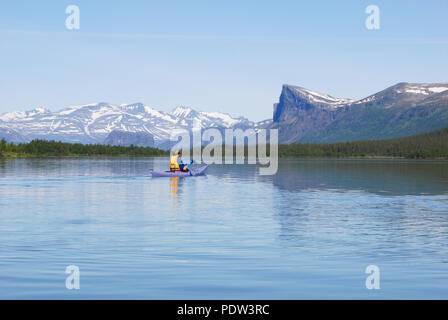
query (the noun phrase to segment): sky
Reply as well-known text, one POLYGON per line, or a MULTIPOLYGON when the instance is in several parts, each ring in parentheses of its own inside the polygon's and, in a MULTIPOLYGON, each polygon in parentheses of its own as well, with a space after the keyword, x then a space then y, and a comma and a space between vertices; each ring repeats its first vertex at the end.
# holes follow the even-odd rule
POLYGON ((282 84, 291 84, 343 98, 362 98, 399 82, 448 82, 448 0, 411 0, 281 1, 228 0, 224 1, 114 1, 70 0, 39 1, 9 0, 0 3, 0 113, 43 107, 56 110, 69 106, 100 102, 119 104, 141 102, 159 110, 168 111, 182 105, 205 111, 220 111, 257 121, 272 118, 273 103, 278 102, 282 84), (380 8, 380 30, 370 30, 365 27, 366 7, 373 4, 380 8), (78 5, 80 12, 80 30, 66 29, 67 5, 78 5))

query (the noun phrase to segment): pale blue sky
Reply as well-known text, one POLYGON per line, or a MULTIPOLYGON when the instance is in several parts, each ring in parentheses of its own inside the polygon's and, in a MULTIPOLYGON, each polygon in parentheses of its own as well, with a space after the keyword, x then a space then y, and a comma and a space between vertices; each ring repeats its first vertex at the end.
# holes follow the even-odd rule
POLYGON ((0 3, 0 113, 43 106, 55 111, 65 106, 104 101, 117 104, 139 102, 167 111, 179 105, 185 105, 206 111, 222 111, 260 121, 272 117, 272 104, 278 100, 282 83, 288 83, 331 94, 338 97, 361 98, 398 82, 448 82, 448 1, 377 0, 325 1, 116 1, 11 1, 0 3), (381 29, 373 31, 365 29, 365 8, 370 4, 377 4, 381 10, 381 29), (65 28, 65 7, 70 4, 78 4, 81 14, 80 31, 70 31, 65 28))

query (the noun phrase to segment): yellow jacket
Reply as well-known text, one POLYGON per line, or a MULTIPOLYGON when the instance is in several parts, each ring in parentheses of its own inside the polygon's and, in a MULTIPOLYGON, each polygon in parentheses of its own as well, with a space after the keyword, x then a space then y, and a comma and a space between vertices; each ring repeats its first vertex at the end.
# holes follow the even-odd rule
POLYGON ((174 155, 170 157, 170 161, 169 165, 170 171, 180 171, 180 168, 178 162, 178 155, 174 155))

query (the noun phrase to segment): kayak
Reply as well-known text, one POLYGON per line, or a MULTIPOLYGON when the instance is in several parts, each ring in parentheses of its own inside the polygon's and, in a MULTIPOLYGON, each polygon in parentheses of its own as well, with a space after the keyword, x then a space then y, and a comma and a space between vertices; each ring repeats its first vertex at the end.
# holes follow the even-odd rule
POLYGON ((154 169, 151 173, 153 178, 154 177, 178 177, 195 176, 204 175, 206 170, 208 166, 207 165, 196 169, 190 169, 192 170, 186 172, 184 171, 154 171, 154 169))

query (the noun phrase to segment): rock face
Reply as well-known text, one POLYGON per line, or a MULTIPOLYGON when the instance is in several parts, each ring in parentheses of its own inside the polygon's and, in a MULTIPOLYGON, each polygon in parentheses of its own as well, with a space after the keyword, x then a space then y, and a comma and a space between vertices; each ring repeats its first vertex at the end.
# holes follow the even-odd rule
POLYGON ((421 133, 441 128, 448 125, 448 83, 425 84, 400 83, 361 100, 340 99, 299 87, 284 84, 278 103, 274 105, 273 124, 269 127, 279 129, 279 138, 281 143, 306 142, 318 143, 391 138, 421 133))
POLYGON ((146 132, 129 132, 114 130, 108 135, 103 144, 107 145, 120 146, 128 146, 132 145, 142 147, 154 147, 154 139, 152 135, 146 132))

